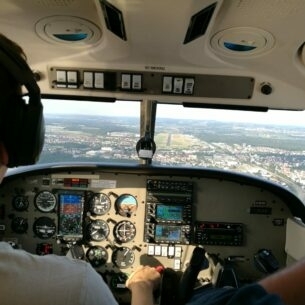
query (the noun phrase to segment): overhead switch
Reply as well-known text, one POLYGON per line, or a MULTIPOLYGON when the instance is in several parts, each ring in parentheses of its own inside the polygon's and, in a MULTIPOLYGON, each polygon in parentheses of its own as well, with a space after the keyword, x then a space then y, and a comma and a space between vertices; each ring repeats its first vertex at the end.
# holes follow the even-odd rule
POLYGON ((99 72, 95 72, 94 75, 94 87, 98 89, 103 89, 104 87, 104 73, 99 72))
POLYGON ((173 92, 177 94, 181 94, 183 91, 183 78, 181 77, 175 77, 174 79, 174 83, 173 92))
POLYGON ((77 71, 67 71, 67 84, 68 88, 77 88, 78 86, 78 75, 77 71))
POLYGON ((121 88, 124 90, 130 90, 131 88, 131 74, 122 74, 121 77, 121 88))
POLYGON ((56 86, 59 88, 64 88, 66 87, 67 79, 66 71, 62 70, 57 70, 56 73, 56 86))
POLYGON ((173 89, 172 80, 174 79, 170 76, 164 76, 163 79, 163 86, 162 91, 165 93, 171 93, 173 89))
POLYGON ((135 90, 142 90, 142 75, 138 74, 133 74, 132 77, 132 89, 135 90))
POLYGON ((187 95, 192 95, 194 90, 194 78, 185 78, 184 83, 184 89, 183 93, 187 95))
POLYGON ((93 72, 84 72, 83 77, 84 77, 83 84, 84 88, 93 88, 93 72))

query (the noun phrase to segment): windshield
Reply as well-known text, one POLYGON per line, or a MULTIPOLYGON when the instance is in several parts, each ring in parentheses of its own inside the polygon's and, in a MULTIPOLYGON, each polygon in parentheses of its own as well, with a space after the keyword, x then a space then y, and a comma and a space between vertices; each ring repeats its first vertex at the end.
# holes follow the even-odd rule
MULTIPOLYGON (((305 202, 305 117, 304 112, 296 111, 277 111, 259 112, 201 109, 185 108, 181 105, 169 104, 158 104, 157 108, 154 139, 157 147, 152 163, 156 165, 184 166, 191 167, 217 168, 249 174, 278 183, 288 188, 305 202)), ((140 163, 136 150, 136 144, 140 137, 140 102, 120 101, 113 103, 70 101, 43 100, 46 125, 46 136, 44 148, 39 163, 66 162, 107 162, 140 163)))
POLYGON ((43 100, 46 129, 46 134, 44 148, 39 163, 65 162, 129 162, 138 163, 138 158, 135 147, 140 135, 140 102, 133 102, 119 101, 115 103, 85 102, 78 101, 43 100))
POLYGON ((305 196, 305 113, 298 111, 290 111, 270 110, 266 112, 254 112, 184 108, 180 106, 158 105, 158 113, 156 123, 156 133, 155 137, 158 149, 158 153, 154 162, 169 165, 177 165, 224 169, 254 175, 278 183, 288 188, 304 202, 305 196), (179 116, 174 117, 179 112, 179 116))

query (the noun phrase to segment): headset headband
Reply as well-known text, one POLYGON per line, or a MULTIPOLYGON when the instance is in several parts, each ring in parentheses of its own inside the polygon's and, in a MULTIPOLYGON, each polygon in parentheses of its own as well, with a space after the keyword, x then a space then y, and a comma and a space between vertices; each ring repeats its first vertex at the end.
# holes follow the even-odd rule
MULTIPOLYGON (((24 85, 28 91, 29 95, 34 96, 40 96, 40 90, 35 80, 34 75, 27 63, 22 57, 22 56, 18 54, 13 54, 15 53, 10 45, 4 41, 0 39, 0 62, 2 66, 6 69, 8 73, 12 75, 15 79, 21 86, 24 85)), ((34 98, 34 101, 41 100, 34 98)))

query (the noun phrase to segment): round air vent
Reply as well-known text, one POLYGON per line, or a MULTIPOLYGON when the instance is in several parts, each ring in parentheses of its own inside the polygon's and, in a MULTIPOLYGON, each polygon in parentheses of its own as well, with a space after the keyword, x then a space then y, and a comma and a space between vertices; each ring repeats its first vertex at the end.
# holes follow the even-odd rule
POLYGON ((71 16, 53 16, 44 18, 36 23, 36 33, 43 39, 49 42, 54 43, 73 45, 77 45, 84 46, 89 44, 93 44, 99 41, 101 37, 101 32, 100 28, 93 23, 87 20, 77 17, 71 16))
POLYGON ((211 41, 211 45, 214 50, 221 53, 223 55, 236 56, 248 56, 260 54, 270 49, 274 46, 274 37, 270 33, 260 29, 247 27, 239 27, 235 28, 232 28, 219 32, 212 37, 211 41))

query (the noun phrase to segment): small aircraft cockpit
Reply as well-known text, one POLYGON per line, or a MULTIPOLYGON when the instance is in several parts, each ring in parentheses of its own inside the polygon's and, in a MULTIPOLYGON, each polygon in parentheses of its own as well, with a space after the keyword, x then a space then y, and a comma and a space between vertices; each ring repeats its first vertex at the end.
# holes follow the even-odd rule
MULTIPOLYGON (((2 0, 0 15, 1 32, 22 46, 39 88, 43 108, 45 137, 40 158, 31 165, 10 168, 0 187, 0 240, 9 242, 19 248, 38 255, 56 254, 87 261, 104 279, 120 305, 130 304, 130 293, 124 283, 139 264, 172 270, 180 278, 192 265, 198 250, 202 263, 196 270, 196 286, 213 285, 238 287, 258 280, 298 260, 305 255, 305 141, 305 94, 304 35, 302 31, 305 25, 305 1, 201 0, 191 1, 173 0, 155 1, 95 0, 2 0)), ((25 100, 33 103, 32 93, 25 87, 25 100)), ((25 150, 29 143, 21 138, 18 147, 25 150)), ((0 51, 0 61, 5 57, 0 51)))

